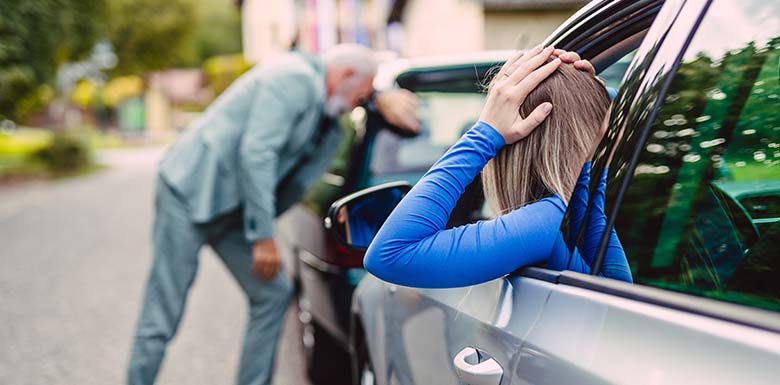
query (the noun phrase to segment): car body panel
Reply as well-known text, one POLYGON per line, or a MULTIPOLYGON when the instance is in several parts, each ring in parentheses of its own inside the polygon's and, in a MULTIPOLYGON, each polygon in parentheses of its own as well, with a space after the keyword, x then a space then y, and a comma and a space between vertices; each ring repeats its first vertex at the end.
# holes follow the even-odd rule
POLYGON ((773 384, 777 382, 777 363, 780 356, 780 334, 739 325, 712 318, 572 286, 558 284, 551 294, 542 315, 522 348, 524 358, 514 373, 519 379, 510 383, 537 384, 635 384, 639 383, 658 384, 773 384))
POLYGON ((378 384, 457 384, 457 379, 451 359, 466 346, 478 347, 485 352, 489 352, 498 363, 506 368, 519 359, 518 354, 521 342, 530 331, 539 317, 550 292, 555 287, 552 283, 521 276, 499 279, 471 287, 450 289, 417 289, 388 284, 368 275, 361 283, 356 293, 356 309, 364 326, 378 384))

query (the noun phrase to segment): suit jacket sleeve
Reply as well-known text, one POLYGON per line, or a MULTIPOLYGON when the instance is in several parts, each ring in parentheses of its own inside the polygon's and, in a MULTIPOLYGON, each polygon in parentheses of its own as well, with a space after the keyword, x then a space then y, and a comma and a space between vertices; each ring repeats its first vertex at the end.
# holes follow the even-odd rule
POLYGON ((262 80, 255 92, 239 149, 239 185, 243 201, 243 213, 245 237, 250 243, 260 239, 272 238, 273 232, 273 222, 276 212, 275 191, 278 180, 277 169, 279 154, 288 142, 296 128, 295 123, 300 115, 309 108, 318 108, 315 102, 315 76, 303 72, 297 73, 291 71, 262 80))

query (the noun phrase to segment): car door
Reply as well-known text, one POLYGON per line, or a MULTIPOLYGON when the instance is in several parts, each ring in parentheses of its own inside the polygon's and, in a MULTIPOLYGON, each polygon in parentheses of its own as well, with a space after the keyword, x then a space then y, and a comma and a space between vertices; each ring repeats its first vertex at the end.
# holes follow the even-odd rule
MULTIPOLYGON (((609 225, 614 224, 632 269, 634 285, 595 276, 562 272, 540 317, 521 349, 523 357, 514 373, 523 384, 666 384, 775 384, 780 373, 780 257, 780 228, 775 224, 759 230, 748 211, 724 185, 736 183, 753 193, 773 196, 772 182, 780 180, 780 103, 780 2, 756 1, 720 1, 687 1, 665 40, 658 45, 656 56, 634 62, 626 78, 630 83, 619 95, 595 171, 599 173, 614 150, 609 169, 611 180, 607 195, 609 225), (688 34, 685 21, 693 22, 688 34)), ((603 239, 598 259, 603 260, 605 243, 603 239)))
MULTIPOLYGON (((383 307, 385 316, 382 324, 387 329, 382 337, 385 351, 373 353, 387 362, 376 368, 383 380, 378 383, 396 384, 456 384, 462 382, 456 373, 472 378, 465 383, 482 384, 496 384, 525 383, 516 371, 525 352, 521 350, 527 335, 534 329, 557 282, 560 273, 541 269, 526 269, 523 274, 500 279, 470 287, 444 290, 407 288, 386 284, 383 307)), ((614 2, 600 9, 589 9, 571 19, 571 30, 561 29, 559 34, 549 42, 559 47, 581 51, 585 57, 602 57, 594 63, 601 73, 608 74, 607 85, 618 86, 625 70, 626 60, 633 56, 660 8, 660 2, 646 2, 638 6, 631 2, 614 2)), ((655 43, 662 38, 682 5, 678 2, 668 6, 661 26, 652 36, 655 43)), ((637 51, 643 57, 653 53, 651 44, 637 51)))

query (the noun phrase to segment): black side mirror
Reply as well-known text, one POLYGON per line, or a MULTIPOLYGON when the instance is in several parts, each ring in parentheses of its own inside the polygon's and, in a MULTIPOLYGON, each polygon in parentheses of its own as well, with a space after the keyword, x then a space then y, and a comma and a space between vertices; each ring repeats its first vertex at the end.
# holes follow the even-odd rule
POLYGON ((340 199, 332 204, 324 221, 325 228, 335 238, 339 245, 350 251, 361 253, 365 251, 386 219, 403 197, 412 188, 408 182, 391 182, 359 191, 340 199))

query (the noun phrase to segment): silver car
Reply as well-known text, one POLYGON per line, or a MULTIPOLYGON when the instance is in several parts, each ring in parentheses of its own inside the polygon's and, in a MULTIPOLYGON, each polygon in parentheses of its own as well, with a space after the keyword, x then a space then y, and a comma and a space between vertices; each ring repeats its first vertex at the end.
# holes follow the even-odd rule
MULTIPOLYGON (((751 217, 763 211, 744 206, 742 197, 758 195, 769 201, 778 200, 778 190, 762 188, 780 182, 780 0, 712 0, 626 1, 595 1, 570 18, 545 43, 576 52, 590 60, 601 74, 619 73, 608 131, 594 158, 594 176, 608 166, 610 182, 607 191, 608 226, 616 228, 628 257, 635 281, 634 285, 598 277, 602 257, 597 257, 591 275, 528 266, 506 277, 475 286, 455 289, 416 289, 385 283, 370 275, 363 278, 353 296, 350 338, 354 378, 363 384, 473 384, 780 384, 780 225, 773 216, 751 217), (729 194, 729 186, 762 189, 729 194)), ((357 252, 365 249, 365 228, 376 229, 409 186, 399 181, 352 194, 334 203, 325 225, 342 246, 357 252), (350 208, 378 207, 373 218, 350 208), (359 222, 364 230, 359 237, 355 229, 359 222)), ((565 219, 561 230, 571 246, 577 243, 578 229, 569 229, 565 219)), ((603 256, 606 244, 604 237, 598 256, 603 256)))

